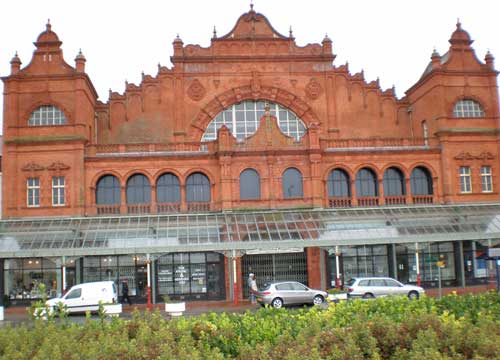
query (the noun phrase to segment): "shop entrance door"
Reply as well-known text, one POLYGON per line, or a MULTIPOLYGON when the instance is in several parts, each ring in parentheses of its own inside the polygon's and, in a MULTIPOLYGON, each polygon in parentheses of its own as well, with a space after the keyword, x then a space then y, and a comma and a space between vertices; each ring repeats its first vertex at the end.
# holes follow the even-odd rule
POLYGON ((141 302, 146 301, 147 291, 147 266, 145 265, 138 265, 136 268, 136 301, 141 302))
POLYGON ((397 258, 397 277, 400 282, 404 283, 408 283, 409 281, 409 270, 408 255, 398 255, 397 258))
POLYGON ((224 274, 224 270, 221 263, 207 263, 207 295, 208 299, 212 300, 219 299, 223 299, 225 296, 225 284, 223 276, 224 274))

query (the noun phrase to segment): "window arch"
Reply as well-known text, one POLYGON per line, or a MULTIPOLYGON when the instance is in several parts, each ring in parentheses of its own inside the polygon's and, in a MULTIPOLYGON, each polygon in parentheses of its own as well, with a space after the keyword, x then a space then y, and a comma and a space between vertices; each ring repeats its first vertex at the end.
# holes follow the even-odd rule
POLYGON ((328 194, 329 197, 351 197, 350 180, 349 176, 344 170, 340 169, 334 169, 329 173, 327 182, 328 194))
POLYGON ((39 107, 31 113, 28 123, 29 126, 46 126, 61 125, 65 125, 67 121, 65 116, 63 112, 58 108, 52 105, 44 105, 39 107))
MULTIPOLYGON (((230 106, 215 116, 215 117, 208 125, 202 138, 202 141, 211 141, 217 139, 217 131, 222 125, 226 125, 231 132, 238 140, 242 140, 256 132, 261 118, 264 114, 266 101, 262 100, 247 100, 230 106)), ((290 110, 274 102, 268 102, 270 109, 270 113, 277 118, 279 127, 283 133, 298 140, 305 134, 306 128, 302 120, 297 117, 297 115, 290 110)))
POLYGON ((151 202, 151 187, 150 183, 148 179, 145 175, 141 174, 135 174, 130 177, 127 182, 126 189, 126 196, 127 204, 147 204, 151 202))
POLYGON ((384 196, 401 196, 406 194, 404 174, 396 167, 389 167, 384 173, 383 183, 384 189, 384 196))
POLYGON ((253 169, 245 169, 240 175, 240 200, 251 200, 260 199, 261 196, 260 191, 260 177, 257 171, 253 169))
POLYGON ((458 118, 473 118, 484 117, 485 115, 484 111, 481 105, 476 101, 472 99, 462 99, 457 102, 454 107, 453 112, 453 117, 458 118))
POLYGON ((177 176, 171 173, 165 173, 160 176, 157 181, 156 186, 157 199, 157 203, 180 203, 181 199, 181 193, 180 184, 179 180, 177 176))
POLYGON ((283 196, 285 199, 294 198, 302 198, 303 194, 302 175, 300 171, 295 168, 288 168, 283 174, 282 182, 283 190, 283 196))
POLYGON ((96 185, 96 205, 119 205, 121 202, 121 188, 119 180, 115 176, 111 175, 103 175, 98 181, 96 185))
POLYGON ((358 197, 374 197, 378 196, 378 182, 375 173, 371 169, 367 168, 363 168, 359 170, 356 176, 356 192, 358 197))
POLYGON ((189 176, 186 181, 186 202, 211 202, 210 182, 207 176, 202 173, 197 172, 190 175, 189 176))
POLYGON ((430 174, 428 170, 424 167, 415 167, 412 172, 410 177, 411 187, 411 191, 412 195, 433 195, 433 188, 432 179, 430 174))

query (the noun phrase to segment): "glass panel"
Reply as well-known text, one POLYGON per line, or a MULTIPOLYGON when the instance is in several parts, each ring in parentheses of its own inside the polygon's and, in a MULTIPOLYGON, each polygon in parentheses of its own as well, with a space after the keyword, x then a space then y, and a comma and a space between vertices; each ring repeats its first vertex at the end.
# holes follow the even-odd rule
POLYGON ((284 172, 283 177, 282 183, 283 187, 283 196, 285 199, 292 198, 302 198, 303 196, 302 181, 302 177, 301 172, 294 168, 289 168, 284 172))

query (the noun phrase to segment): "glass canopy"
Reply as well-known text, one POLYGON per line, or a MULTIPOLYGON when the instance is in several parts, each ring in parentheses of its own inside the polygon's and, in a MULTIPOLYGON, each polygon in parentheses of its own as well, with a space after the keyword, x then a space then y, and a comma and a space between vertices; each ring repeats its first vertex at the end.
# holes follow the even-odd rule
POLYGON ((291 210, 228 212, 164 215, 65 218, 9 220, 0 221, 0 257, 72 256, 142 253, 158 253, 196 251, 215 251, 283 249, 315 246, 328 247, 339 245, 385 244, 391 243, 494 239, 500 238, 500 204, 477 204, 473 205, 444 205, 312 210, 291 210))

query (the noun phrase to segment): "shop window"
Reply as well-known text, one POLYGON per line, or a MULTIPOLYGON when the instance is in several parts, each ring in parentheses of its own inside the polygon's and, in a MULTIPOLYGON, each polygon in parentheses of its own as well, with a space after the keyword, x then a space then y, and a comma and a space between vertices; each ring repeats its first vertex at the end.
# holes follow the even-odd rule
POLYGON ((56 177, 52 177, 52 205, 55 206, 64 206, 65 204, 65 177, 61 176, 54 176, 56 177))
POLYGON ((471 178, 471 171, 470 167, 466 166, 462 166, 461 168, 460 166, 460 179, 461 193, 471 193, 472 191, 471 178))
POLYGON ((210 202, 211 200, 210 182, 207 176, 201 173, 193 173, 187 178, 186 183, 186 202, 210 202))
MULTIPOLYGON (((260 120, 265 113, 266 101, 262 100, 255 101, 251 100, 247 100, 230 106, 215 116, 215 118, 209 123, 201 141, 211 141, 217 139, 217 131, 224 124, 238 140, 242 140, 255 133, 259 126, 260 120)), ((272 102, 268 102, 270 109, 270 114, 277 118, 279 128, 285 134, 298 140, 305 134, 306 128, 303 122, 290 110, 278 104, 272 102)))
POLYGON ((240 200, 253 200, 260 199, 260 177, 256 170, 250 169, 245 169, 240 175, 240 200))
POLYGON ((410 177, 411 187, 411 191, 412 195, 433 195, 432 179, 428 170, 424 167, 416 167, 412 172, 410 177))
POLYGON ((473 118, 484 117, 485 115, 484 111, 480 104, 476 101, 471 99, 462 99, 455 104, 453 111, 453 117, 458 118, 473 118))
POLYGON ((328 197, 343 197, 350 198, 351 196, 350 183, 350 179, 348 174, 344 170, 340 169, 334 169, 329 173, 327 182, 328 192, 328 197))
POLYGON ((482 192, 491 192, 493 191, 492 178, 492 173, 491 166, 482 166, 481 168, 482 192))
POLYGON ((151 188, 150 183, 147 177, 141 174, 138 174, 131 176, 127 182, 126 191, 126 196, 127 204, 147 204, 151 202, 151 188))
POLYGON ((157 195, 157 203, 180 203, 181 199, 181 194, 179 178, 175 175, 170 173, 162 174, 158 179, 156 187, 157 195))
POLYGON ((383 182, 384 188, 384 196, 401 196, 406 194, 405 186, 405 180, 403 175, 401 171, 395 167, 391 167, 385 171, 384 176, 383 182))
POLYGON ((96 205, 116 205, 121 203, 121 187, 119 181, 115 176, 111 175, 105 175, 98 180, 96 187, 96 205))
POLYGON ((40 179, 37 177, 33 178, 28 178, 27 181, 27 206, 30 207, 39 207, 40 205, 40 179))
POLYGON ((289 168, 284 172, 282 181, 283 189, 283 196, 285 199, 296 198, 303 198, 302 176, 301 172, 294 168, 289 168))
POLYGON ((367 168, 363 168, 357 173, 356 178, 356 191, 358 197, 374 197, 378 196, 378 182, 375 173, 371 170, 367 168))
POLYGON ((48 105, 44 105, 46 106, 41 106, 36 109, 30 116, 29 121, 29 126, 45 126, 62 125, 66 124, 66 118, 64 114, 61 110, 54 106, 48 105))

